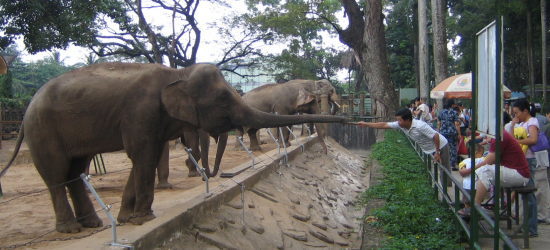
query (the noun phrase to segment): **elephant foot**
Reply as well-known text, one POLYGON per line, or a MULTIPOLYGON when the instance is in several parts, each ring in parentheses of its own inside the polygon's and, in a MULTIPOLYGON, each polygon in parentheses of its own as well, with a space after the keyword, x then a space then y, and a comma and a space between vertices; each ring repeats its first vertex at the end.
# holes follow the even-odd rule
POLYGON ((95 228, 103 226, 103 221, 95 214, 96 215, 86 217, 78 220, 78 223, 82 225, 83 227, 88 228, 95 228))
POLYGON ((171 189, 173 188, 172 184, 171 184, 167 182, 160 182, 162 183, 158 183, 156 188, 159 189, 171 189))
POLYGON ((131 217, 128 222, 133 224, 136 225, 141 225, 148 221, 155 219, 157 217, 151 212, 141 215, 136 215, 131 217))
POLYGON ((125 211, 121 209, 119 212, 117 219, 118 222, 121 223, 127 223, 132 215, 133 214, 129 211, 125 211))
POLYGON ((60 232, 61 233, 77 233, 81 231, 82 229, 82 225, 79 223, 75 221, 70 221, 72 222, 61 223, 57 223, 56 226, 56 231, 60 232))
POLYGON ((196 177, 201 176, 199 172, 195 169, 191 170, 189 170, 188 177, 196 177))
POLYGON ((261 152, 262 150, 260 146, 256 145, 252 145, 250 148, 251 151, 256 151, 261 152))

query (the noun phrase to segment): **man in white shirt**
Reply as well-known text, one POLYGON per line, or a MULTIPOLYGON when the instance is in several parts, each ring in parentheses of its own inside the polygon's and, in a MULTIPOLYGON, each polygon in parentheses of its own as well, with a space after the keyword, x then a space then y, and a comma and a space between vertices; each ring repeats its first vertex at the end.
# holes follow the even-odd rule
POLYGON ((429 123, 427 122, 431 121, 431 116, 429 107, 426 103, 427 99, 426 97, 422 97, 418 100, 420 100, 420 104, 417 108, 414 114, 416 118, 423 121, 429 123))
MULTIPOLYGON (((424 153, 429 154, 433 154, 434 160, 442 164, 447 169, 451 172, 450 163, 449 147, 447 144, 447 139, 436 131, 423 121, 414 119, 412 117, 412 112, 406 108, 402 108, 396 112, 395 116, 397 121, 393 122, 365 122, 361 121, 355 124, 364 127, 368 127, 382 129, 400 129, 409 137, 418 144, 424 153)), ((447 184, 451 184, 450 179, 447 184)))

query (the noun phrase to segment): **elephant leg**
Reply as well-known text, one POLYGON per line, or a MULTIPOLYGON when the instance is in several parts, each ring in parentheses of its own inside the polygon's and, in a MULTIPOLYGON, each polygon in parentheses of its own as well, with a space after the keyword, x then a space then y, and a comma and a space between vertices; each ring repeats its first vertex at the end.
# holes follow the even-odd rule
POLYGON ((171 189, 172 185, 168 182, 169 170, 169 142, 166 142, 164 145, 163 151, 157 167, 158 182, 157 189, 171 189))
POLYGON ((260 147, 258 138, 256 135, 256 131, 259 129, 254 129, 252 128, 247 131, 247 132, 249 136, 250 140, 250 150, 255 151, 261 151, 261 147, 260 147))
POLYGON ((62 153, 63 152, 62 147, 59 146, 57 141, 51 140, 48 147, 34 143, 30 140, 29 145, 35 166, 48 188, 52 201, 52 203, 56 217, 56 231, 63 233, 76 233, 81 231, 82 225, 78 223, 68 201, 65 182, 69 181, 68 177, 69 175, 70 162, 68 161, 69 157, 62 153))
POLYGON ((328 149, 326 144, 325 141, 326 133, 326 129, 325 124, 316 123, 315 126, 317 133, 319 139, 322 147, 323 147, 323 151, 326 155, 328 153, 328 149))
POLYGON ((288 126, 290 127, 283 127, 281 128, 283 133, 283 137, 287 146, 291 146, 290 137, 290 130, 289 132, 288 128, 292 129, 292 126, 288 126))
POLYGON ((133 215, 136 198, 135 200, 134 177, 135 167, 132 167, 128 179, 127 183, 123 192, 121 202, 121 206, 117 217, 117 221, 121 223, 125 223, 129 221, 129 220, 133 215))
MULTIPOLYGON (((93 204, 86 191, 83 181, 80 180, 67 184, 69 191, 73 204, 77 220, 83 227, 94 228, 102 226, 103 224, 102 220, 99 218, 94 208, 93 204)), ((88 157, 73 158, 71 162, 71 167, 69 171, 69 178, 70 180, 78 178, 85 170, 89 168, 90 162, 93 156, 86 156, 88 157)))
POLYGON ((160 142, 149 138, 145 143, 135 143, 130 145, 127 149, 128 156, 132 161, 133 167, 131 172, 123 194, 121 207, 118 218, 119 222, 129 222, 133 224, 140 225, 155 218, 151 209, 154 196, 155 171, 160 159, 165 142, 160 142))
MULTIPOLYGON (((200 156, 199 143, 199 136, 198 131, 194 130, 186 130, 185 132, 184 130, 185 143, 186 147, 190 148, 192 150, 191 154, 197 163, 201 158, 200 156)), ((197 170, 196 167, 190 158, 189 157, 186 161, 186 165, 188 169, 188 177, 195 177, 200 176, 200 174, 197 170)))

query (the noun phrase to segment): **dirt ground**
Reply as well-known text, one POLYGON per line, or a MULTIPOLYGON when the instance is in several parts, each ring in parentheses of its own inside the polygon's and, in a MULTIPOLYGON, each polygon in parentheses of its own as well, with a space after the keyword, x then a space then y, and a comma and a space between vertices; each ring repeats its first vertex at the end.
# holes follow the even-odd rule
MULTIPOLYGON (((24 144, 16 159, 16 163, 0 180, 4 196, 0 198, 0 220, 3 224, 0 228, 0 249, 17 247, 36 248, 48 247, 49 242, 67 241, 77 238, 82 238, 108 228, 92 229, 84 229, 82 233, 72 234, 63 234, 55 231, 55 217, 49 194, 44 183, 34 167, 28 150, 24 144)), ((116 217, 119 209, 122 191, 126 183, 132 164, 123 151, 115 152, 102 154, 107 171, 106 175, 97 175, 92 164, 90 171, 93 185, 102 198, 104 203, 112 205, 111 213, 116 217)), ((174 142, 170 143, 170 171, 169 182, 173 185, 173 189, 155 191, 155 200, 153 204, 153 210, 158 218, 164 209, 171 206, 171 201, 192 195, 184 192, 200 185, 204 185, 200 177, 187 178, 188 170, 184 163, 187 157, 182 145, 174 142)), ((229 170, 233 167, 250 160, 247 154, 239 145, 237 149, 235 137, 231 136, 221 164, 220 173, 229 170)), ((0 164, 1 168, 5 167, 13 151, 15 140, 2 141, 2 148, 0 152, 0 164)), ((261 141, 268 143, 261 146, 265 152, 276 148, 276 143, 270 143, 269 136, 263 132, 261 141)), ((212 139, 209 161, 212 167, 216 148, 212 139)), ((210 179, 210 186, 214 187, 227 179, 221 178, 217 177, 210 179)), ((109 221, 103 212, 99 210, 98 214, 103 220, 103 225, 109 225, 109 221)), ((96 211, 102 207, 92 198, 96 211)), ((247 137, 244 141, 248 147, 247 137)), ((263 152, 259 152, 254 154, 258 156, 263 152)))
MULTIPOLYGON (((63 234, 55 231, 55 218, 49 194, 44 183, 33 166, 28 149, 23 145, 15 164, 0 181, 4 195, 0 200, 0 219, 3 223, 0 229, 0 249, 9 248, 57 248, 74 241, 107 229, 110 222, 105 215, 96 201, 92 199, 99 216, 103 219, 104 227, 97 229, 86 228, 82 232, 75 234, 63 234)), ((170 149, 170 173, 169 182, 174 185, 172 189, 156 190, 153 210, 157 217, 162 216, 164 210, 172 206, 174 202, 182 200, 182 197, 191 197, 195 195, 188 192, 197 192, 195 187, 204 185, 200 177, 189 178, 184 162, 187 157, 182 145, 172 141, 170 149)), ((90 168, 93 185, 105 203, 112 206, 111 213, 116 217, 118 213, 122 191, 127 180, 131 166, 131 162, 123 151, 102 154, 108 174, 100 175, 95 173, 93 164, 90 168)), ((236 143, 235 138, 231 136, 222 162, 221 173, 250 160, 246 152, 236 143)), ((292 179, 297 180, 302 183, 309 183, 305 179, 295 176, 300 176, 307 172, 308 163, 318 167, 320 161, 326 162, 330 160, 329 156, 320 155, 321 147, 317 144, 316 157, 305 153, 306 160, 298 164, 304 173, 294 173, 292 179)), ((0 166, 4 167, 13 151, 15 140, 2 141, 2 148, 0 152, 0 166)), ((349 232, 344 231, 347 227, 354 228, 357 221, 353 219, 342 217, 346 219, 330 226, 335 230, 340 228, 340 233, 349 236, 349 232)), ((277 148, 266 133, 262 133, 262 147, 264 153, 277 148)), ((334 203, 336 212, 337 200, 329 200, 325 197, 319 196, 319 205, 325 200, 325 206, 330 212, 333 208, 329 203, 334 203)), ((334 170, 329 170, 310 183, 319 182, 331 175, 335 175, 334 170)), ((212 188, 227 180, 216 176, 209 181, 212 188)), ((329 155, 336 157, 341 149, 335 150, 333 144, 329 144, 329 155)), ((353 197, 364 187, 359 182, 352 186, 354 190, 353 197)), ((343 192, 335 187, 331 190, 323 190, 326 195, 336 191, 331 197, 343 192)), ((210 163, 214 163, 215 145, 212 140, 210 163)), ((347 202, 343 208, 349 208, 353 201, 350 197, 340 202, 347 202)), ((314 215, 321 227, 327 227, 322 223, 326 218, 326 210, 324 219, 314 215)), ((293 199, 300 196, 300 189, 289 190, 297 194, 293 199)), ((278 213, 287 213, 285 209, 274 209, 278 213)), ((339 239, 337 230, 330 237, 339 239)), ((340 240, 340 245, 345 246, 351 243, 340 240)), ((305 210, 310 210, 314 206, 311 202, 305 210)), ((263 206, 262 201, 256 201, 256 206, 263 206)), ((263 152, 257 152, 255 156, 261 156, 263 152)), ((294 205, 293 210, 300 206, 294 205)), ((281 183, 280 176, 277 182, 281 183)), ((291 227, 286 229, 295 230, 291 227)), ((248 145, 246 137, 245 144, 248 145)), ((287 185, 298 185, 289 183, 287 185)))

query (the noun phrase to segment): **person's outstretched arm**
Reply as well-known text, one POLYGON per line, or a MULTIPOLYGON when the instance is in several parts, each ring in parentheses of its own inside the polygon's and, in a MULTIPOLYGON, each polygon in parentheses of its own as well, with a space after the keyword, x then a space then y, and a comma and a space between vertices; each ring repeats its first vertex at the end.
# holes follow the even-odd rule
POLYGON ((386 122, 368 122, 360 121, 354 124, 358 125, 362 127, 368 127, 380 129, 388 129, 393 128, 386 122))

